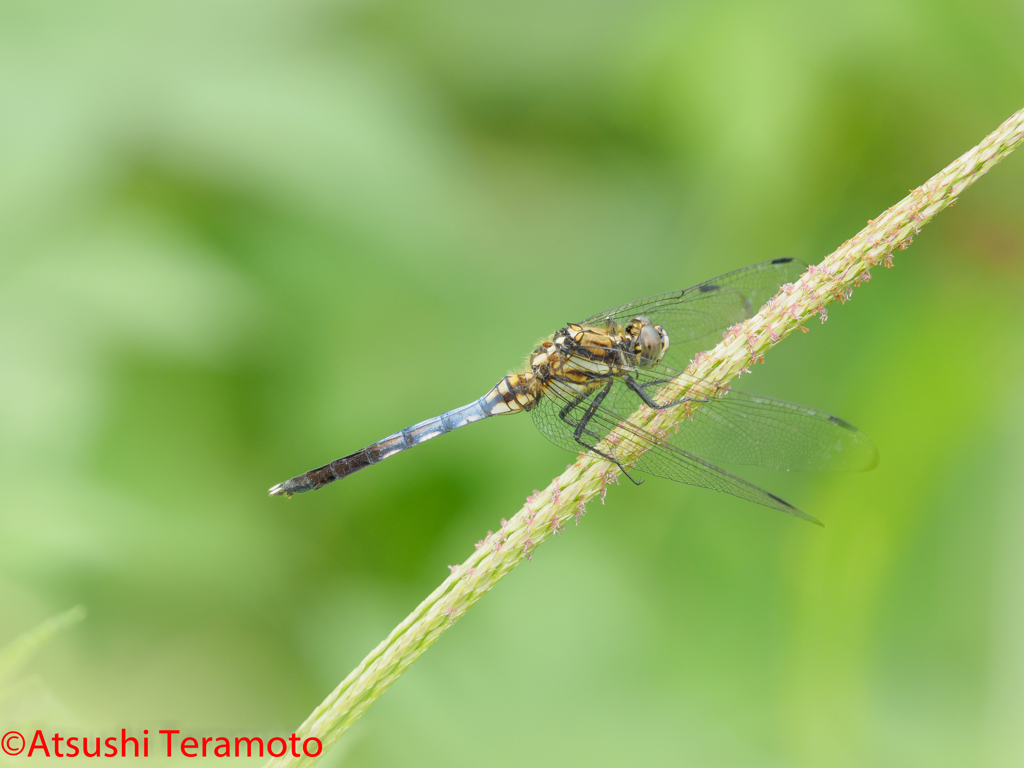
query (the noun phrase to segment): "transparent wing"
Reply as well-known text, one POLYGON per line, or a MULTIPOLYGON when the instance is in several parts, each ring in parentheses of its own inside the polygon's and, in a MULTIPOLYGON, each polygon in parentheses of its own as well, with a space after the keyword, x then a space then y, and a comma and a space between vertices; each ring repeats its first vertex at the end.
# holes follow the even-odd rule
MULTIPOLYGON (((877 449, 865 434, 848 422, 826 412, 787 402, 748 394, 729 388, 704 401, 692 416, 667 435, 668 442, 676 447, 712 461, 799 471, 862 471, 876 467, 878 460, 877 449)), ((683 374, 663 364, 634 371, 632 377, 657 403, 666 404, 667 399, 658 395, 666 382, 683 374)), ((615 412, 632 413, 644 401, 636 391, 619 380, 604 403, 615 412)))
POLYGON ((780 498, 638 427, 628 424, 622 416, 604 405, 594 407, 595 394, 581 401, 570 391, 555 383, 546 389, 545 395, 532 411, 535 423, 540 431, 558 446, 573 452, 593 447, 617 427, 621 436, 615 445, 601 445, 610 452, 608 457, 625 462, 633 450, 644 449, 644 453, 627 468, 687 484, 719 491, 820 524, 817 520, 780 498), (587 420, 581 435, 586 445, 578 443, 574 433, 583 420, 587 420))
POLYGON ((585 324, 600 325, 607 317, 623 325, 638 315, 648 316, 655 324, 665 327, 671 344, 664 360, 668 364, 683 368, 695 353, 711 348, 721 340, 719 335, 728 327, 752 316, 785 284, 797 280, 807 266, 800 261, 784 258, 760 263, 734 271, 689 288, 647 298, 601 312, 585 320, 585 324))

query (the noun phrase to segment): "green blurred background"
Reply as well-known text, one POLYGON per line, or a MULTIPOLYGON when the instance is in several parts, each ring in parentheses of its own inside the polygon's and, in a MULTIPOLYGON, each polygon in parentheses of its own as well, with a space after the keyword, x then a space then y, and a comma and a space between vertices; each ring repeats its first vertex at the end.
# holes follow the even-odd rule
MULTIPOLYGON (((524 2, 352 0, 41 3, 0 3, 0 646, 53 613, 84 603, 90 616, 41 650, 6 717, 112 731, 124 726, 241 732, 293 728, 482 538, 572 460, 539 435, 528 418, 495 419, 436 441, 323 491, 286 501, 266 497, 267 486, 481 395, 560 323, 774 256, 818 260, 1024 105, 1024 7, 1018 2, 524 2)), ((723 495, 659 480, 619 488, 487 596, 372 708, 328 758, 331 766, 867 766, 1024 765, 1024 407, 1021 396, 1024 265, 1024 155, 1018 153, 983 179, 845 305, 774 351, 741 388, 822 408, 855 422, 877 442, 882 464, 868 475, 818 476, 742 471, 827 522, 825 531, 723 495)))

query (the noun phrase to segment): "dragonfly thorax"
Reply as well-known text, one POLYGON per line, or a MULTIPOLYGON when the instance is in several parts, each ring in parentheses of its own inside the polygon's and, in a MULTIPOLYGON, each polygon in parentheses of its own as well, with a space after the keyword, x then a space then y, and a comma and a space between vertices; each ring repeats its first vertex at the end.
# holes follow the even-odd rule
POLYGON ((555 333, 552 338, 541 343, 534 351, 529 361, 532 374, 542 387, 553 381, 557 381, 580 393, 591 391, 600 386, 610 377, 620 375, 633 367, 629 350, 626 344, 631 342, 617 323, 611 323, 608 327, 574 324, 570 324, 555 333))

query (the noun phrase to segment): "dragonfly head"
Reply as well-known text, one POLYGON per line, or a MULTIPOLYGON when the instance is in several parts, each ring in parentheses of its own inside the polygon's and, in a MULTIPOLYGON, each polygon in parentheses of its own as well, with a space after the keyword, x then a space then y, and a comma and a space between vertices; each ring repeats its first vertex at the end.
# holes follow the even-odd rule
POLYGON ((629 338, 632 353, 636 356, 637 364, 642 368, 659 362, 669 347, 669 338, 667 332, 660 326, 654 325, 647 317, 639 316, 631 320, 624 329, 629 338))

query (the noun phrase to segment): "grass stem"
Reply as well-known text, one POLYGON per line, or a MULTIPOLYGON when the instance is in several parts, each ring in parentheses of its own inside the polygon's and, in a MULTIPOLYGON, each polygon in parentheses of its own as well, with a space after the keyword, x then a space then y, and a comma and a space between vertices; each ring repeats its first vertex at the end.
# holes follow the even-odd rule
MULTIPOLYGON (((326 752, 385 690, 477 601, 548 538, 585 513, 587 503, 604 494, 609 482, 617 481, 618 467, 592 454, 583 455, 544 490, 533 494, 519 511, 477 543, 475 551, 417 607, 319 705, 296 732, 302 737, 318 736, 326 752)), ((1024 110, 1019 110, 980 143, 902 199, 816 265, 810 266, 797 282, 786 286, 753 317, 728 330, 716 348, 697 356, 684 373, 720 388, 764 358, 765 353, 816 315, 824 321, 829 303, 849 300, 854 288, 869 280, 872 267, 891 266, 895 251, 905 249, 924 225, 1024 141, 1024 110)), ((672 429, 690 414, 685 407, 658 412, 643 408, 630 419, 648 429, 672 429)), ((320 758, 286 756, 269 760, 266 768, 308 768, 320 758)))

